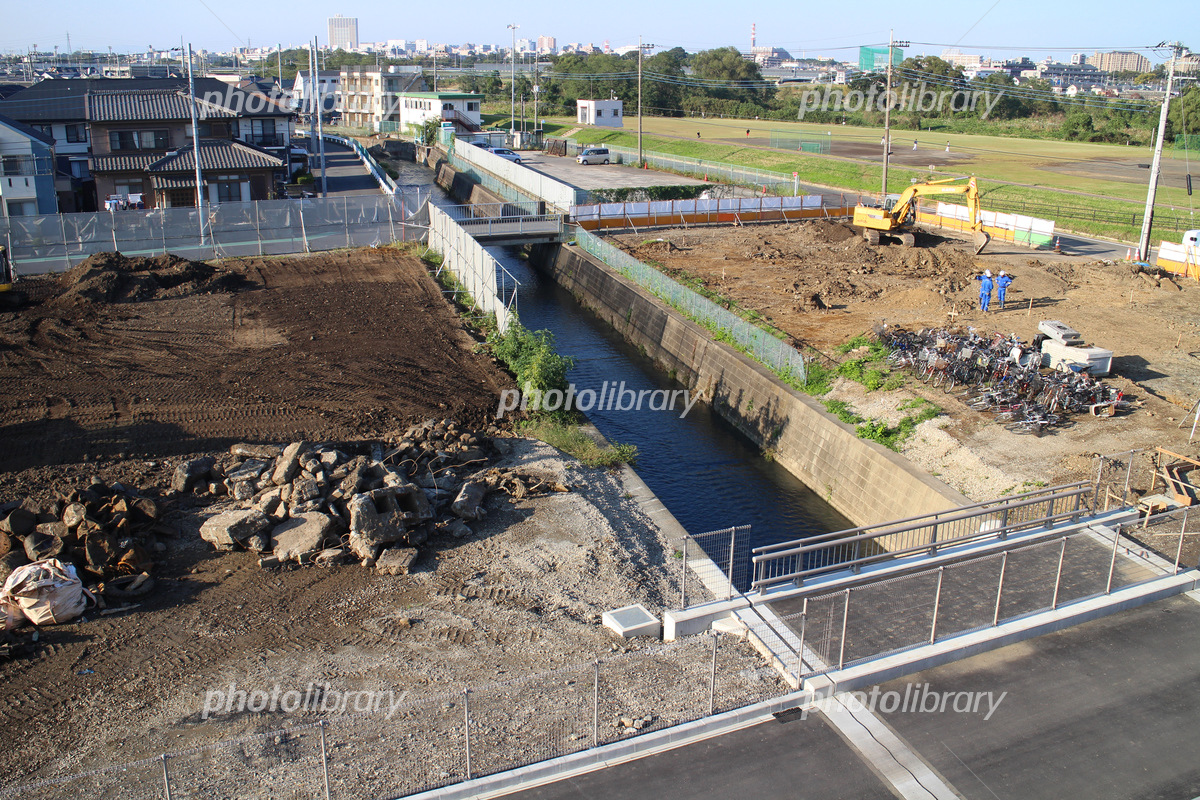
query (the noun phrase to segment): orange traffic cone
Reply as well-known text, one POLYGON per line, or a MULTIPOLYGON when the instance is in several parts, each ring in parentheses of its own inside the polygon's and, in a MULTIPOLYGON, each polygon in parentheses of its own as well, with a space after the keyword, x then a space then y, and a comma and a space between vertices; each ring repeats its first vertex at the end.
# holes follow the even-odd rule
POLYGON ((1053 250, 1057 253, 1061 253, 1060 238, 1056 237, 1053 250))
POLYGON ((1132 248, 1128 248, 1127 251, 1126 261, 1132 261, 1132 248))
POLYGON ((708 182, 709 180, 708 174, 706 173, 705 172, 704 178, 704 182, 708 182))

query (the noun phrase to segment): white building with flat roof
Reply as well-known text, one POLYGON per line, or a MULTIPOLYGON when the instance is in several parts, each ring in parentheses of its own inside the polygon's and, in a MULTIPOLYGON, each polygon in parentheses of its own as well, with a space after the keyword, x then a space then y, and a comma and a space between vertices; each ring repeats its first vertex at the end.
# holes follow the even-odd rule
POLYGON ((610 100, 585 100, 579 99, 577 103, 577 122, 581 124, 617 128, 623 128, 623 101, 618 99, 610 100))

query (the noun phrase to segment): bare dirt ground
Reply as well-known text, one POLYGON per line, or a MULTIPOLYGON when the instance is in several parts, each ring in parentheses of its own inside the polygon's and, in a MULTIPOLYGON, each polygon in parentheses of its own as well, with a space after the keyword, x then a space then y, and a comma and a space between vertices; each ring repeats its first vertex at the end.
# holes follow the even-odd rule
POLYGON ((471 354, 475 342, 463 330, 416 258, 394 250, 378 249, 284 258, 228 261, 218 268, 152 259, 121 267, 111 256, 98 256, 60 277, 24 282, 40 303, 0 319, 0 469, 11 470, 123 453, 164 455, 223 448, 237 441, 341 440, 376 436, 423 417, 453 417, 470 426, 487 418, 506 379, 485 357, 471 354))
POLYGON ((859 385, 839 382, 830 398, 849 400, 861 416, 897 421, 907 413, 898 408, 916 392, 946 410, 946 416, 922 424, 903 451, 918 464, 973 498, 986 499, 1031 485, 1086 479, 1093 454, 1161 446, 1188 455, 1200 449, 1187 444, 1190 425, 1177 426, 1200 393, 1200 288, 1192 281, 1156 281, 1133 272, 1127 264, 1090 260, 993 242, 983 255, 975 256, 966 242, 927 234, 916 249, 887 244, 873 249, 847 223, 820 221, 808 223, 660 230, 612 237, 619 245, 641 259, 662 264, 668 272, 699 277, 706 287, 758 312, 786 333, 827 353, 858 334, 870 333, 885 323, 913 328, 946 327, 1015 333, 1029 342, 1043 319, 1059 320, 1081 332, 1088 342, 1115 352, 1111 379, 1141 406, 1113 419, 1079 419, 1073 427, 1036 438, 1010 433, 956 399, 914 380, 898 391, 866 394, 859 385), (975 276, 986 269, 1007 271, 1015 277, 1005 310, 980 311, 975 276))
MULTIPOLYGON (((197 534, 205 519, 231 506, 229 497, 171 491, 174 468, 192 454, 227 452, 231 442, 337 441, 351 453, 394 438, 399 427, 431 417, 455 417, 471 429, 489 426, 500 391, 513 380, 481 352, 418 259, 404 252, 382 249, 205 265, 170 259, 126 260, 103 254, 64 276, 28 282, 36 303, 0 320, 0 501, 48 502, 97 478, 156 499, 169 533, 155 534, 155 590, 134 609, 106 616, 95 609, 65 625, 20 630, 18 657, 0 661, 0 742, 7 755, 3 785, 10 786, 300 724, 331 715, 315 710, 202 714, 207 693, 234 684, 248 691, 326 686, 336 692, 386 691, 411 702, 402 725, 369 718, 330 724, 336 785, 350 796, 400 793, 461 776, 461 753, 440 744, 459 729, 442 730, 442 694, 575 664, 584 670, 569 683, 557 677, 482 694, 480 714, 494 740, 477 755, 496 768, 520 760, 529 741, 560 748, 583 738, 591 694, 582 688, 597 656, 628 660, 608 668, 602 707, 608 737, 619 737, 612 715, 644 715, 650 728, 697 714, 702 675, 671 699, 657 687, 678 684, 685 671, 707 674, 707 655, 697 650, 635 660, 653 641, 619 640, 599 624, 601 612, 639 601, 657 615, 677 592, 678 566, 656 526, 633 502, 617 473, 587 468, 545 445, 514 438, 505 462, 549 476, 573 490, 511 502, 493 495, 469 539, 438 537, 423 547, 410 575, 392 577, 361 566, 260 568, 254 552, 215 553, 197 534), (563 702, 585 704, 588 710, 558 739, 530 736, 562 718, 563 702), (404 742, 373 745, 386 728, 404 742), (656 689, 634 698, 625 688, 656 689), (407 782, 365 785, 375 778, 407 782)), ((176 761, 179 772, 226 781, 212 796, 236 795, 242 781, 279 780, 278 796, 294 796, 296 769, 313 764, 271 737, 237 748, 236 769, 220 766, 212 749, 176 761)), ((725 694, 779 690, 774 676, 746 646, 730 646, 720 652, 725 694)), ((157 795, 161 773, 94 778, 94 794, 157 795)), ((90 793, 82 784, 68 784, 37 795, 71 798, 90 793)))

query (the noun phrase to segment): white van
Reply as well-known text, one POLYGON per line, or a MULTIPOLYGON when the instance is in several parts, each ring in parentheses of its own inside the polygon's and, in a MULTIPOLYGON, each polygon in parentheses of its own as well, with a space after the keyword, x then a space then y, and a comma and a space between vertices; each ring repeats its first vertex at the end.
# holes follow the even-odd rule
POLYGON ((577 157, 577 163, 586 165, 599 163, 606 165, 610 163, 611 157, 608 149, 601 147, 586 147, 577 157))

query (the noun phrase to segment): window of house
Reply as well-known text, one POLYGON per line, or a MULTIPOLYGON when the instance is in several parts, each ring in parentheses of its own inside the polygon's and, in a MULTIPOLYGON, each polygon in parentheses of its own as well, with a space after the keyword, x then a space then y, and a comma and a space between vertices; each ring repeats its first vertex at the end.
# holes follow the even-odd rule
POLYGON ((447 111, 454 110, 453 104, 448 102, 442 104, 442 110, 447 111))
MULTIPOLYGON (((169 148, 169 131, 165 130, 120 131, 109 131, 111 150, 165 150, 169 148)), ((204 135, 202 127, 200 135, 204 135)))
POLYGON ((89 180, 91 177, 90 169, 87 160, 72 160, 70 163, 72 177, 82 180, 89 180))
POLYGON ((34 165, 32 156, 4 156, 0 158, 0 174, 7 176, 15 176, 33 174, 33 167, 34 165))
POLYGON ((195 206, 195 194, 194 190, 188 189, 175 189, 167 191, 167 199, 170 207, 186 207, 195 206))
POLYGON ((480 104, 477 102, 467 102, 467 111, 479 111, 480 104))
POLYGON ((69 124, 65 125, 66 139, 67 143, 86 143, 88 140, 88 131, 86 123, 77 123, 75 124, 69 124))
POLYGON ((142 179, 138 178, 118 178, 114 180, 114 193, 121 195, 139 194, 143 193, 144 183, 142 179))
POLYGON ((50 124, 32 124, 31 127, 43 134, 52 138, 53 138, 53 126, 50 124))
POLYGON ((37 215, 37 207, 35 201, 27 200, 12 200, 7 202, 7 210, 8 216, 32 216, 37 215))
POLYGON ((241 185, 239 180, 222 178, 217 180, 217 199, 219 203, 237 202, 241 202, 241 185))
POLYGON ((596 118, 602 118, 603 114, 603 113, 602 109, 596 109, 596 110, 595 114, 596 118))

